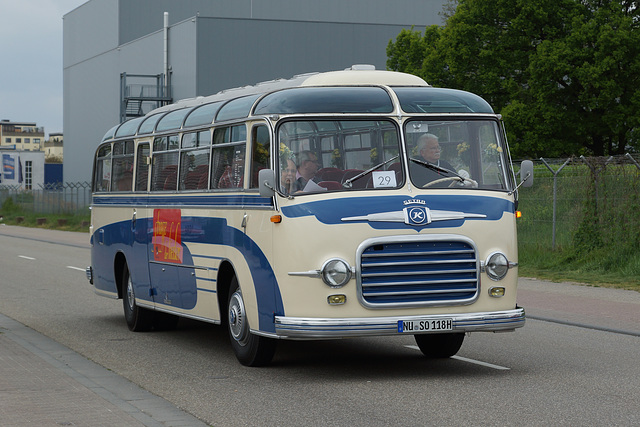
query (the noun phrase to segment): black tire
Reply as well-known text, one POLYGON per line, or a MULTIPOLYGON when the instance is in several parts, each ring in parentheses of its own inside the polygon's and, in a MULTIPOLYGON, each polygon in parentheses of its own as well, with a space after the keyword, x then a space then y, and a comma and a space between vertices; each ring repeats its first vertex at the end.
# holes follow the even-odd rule
POLYGON ((464 339, 465 333, 444 333, 442 334, 418 334, 414 336, 418 346, 424 355, 428 358, 448 358, 455 355, 461 347, 464 339))
POLYGON ((125 319, 129 330, 136 332, 141 332, 148 331, 152 328, 154 319, 154 313, 150 310, 139 307, 135 302, 135 294, 134 289, 127 266, 124 266, 122 282, 124 286, 123 293, 123 303, 125 319))
POLYGON ((243 298, 242 293, 237 281, 236 277, 233 277, 230 287, 227 309, 228 316, 227 320, 228 330, 232 348, 239 362, 246 366, 263 366, 270 363, 275 353, 276 345, 276 340, 252 334, 250 331, 243 298))

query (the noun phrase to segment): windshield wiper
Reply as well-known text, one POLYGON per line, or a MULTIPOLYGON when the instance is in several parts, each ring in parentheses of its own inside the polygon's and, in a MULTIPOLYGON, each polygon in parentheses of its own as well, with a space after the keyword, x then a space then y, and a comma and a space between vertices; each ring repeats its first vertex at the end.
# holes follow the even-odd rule
POLYGON ((460 182, 468 181, 472 182, 474 181, 468 178, 469 177, 464 177, 454 171, 429 162, 424 160, 415 159, 414 157, 409 159, 415 163, 416 163, 435 171, 445 173, 451 174, 460 179, 460 182))
POLYGON ((389 163, 394 160, 398 159, 400 155, 396 155, 388 160, 377 165, 360 173, 349 179, 345 180, 346 181, 342 184, 344 188, 352 188, 352 182, 353 182, 360 178, 369 174, 375 170, 389 163))

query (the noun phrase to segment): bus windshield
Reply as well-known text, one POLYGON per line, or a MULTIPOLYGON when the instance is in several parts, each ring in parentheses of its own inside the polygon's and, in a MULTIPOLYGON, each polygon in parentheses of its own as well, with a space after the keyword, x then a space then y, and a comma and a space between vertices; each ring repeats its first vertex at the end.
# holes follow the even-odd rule
POLYGON ((404 184, 404 175, 402 171, 398 128, 391 121, 379 120, 296 120, 283 123, 278 129, 280 179, 279 184, 281 192, 287 195, 292 195, 330 191, 346 191, 359 189, 398 188, 404 184))
POLYGON ((500 190, 507 190, 511 188, 511 180, 508 172, 506 150, 497 120, 480 120, 465 119, 461 120, 413 120, 405 123, 405 136, 411 182, 417 187, 424 188, 474 188, 500 190))
POLYGON ((506 151, 498 122, 492 119, 465 119, 456 120, 408 120, 403 128, 406 146, 402 150, 398 130, 391 121, 379 120, 293 120, 283 123, 278 130, 279 152, 279 188, 281 193, 294 196, 329 191, 351 191, 365 189, 394 189, 402 187, 406 181, 404 163, 408 165, 410 183, 419 188, 453 188, 507 190, 511 188, 511 179, 508 173, 506 151))

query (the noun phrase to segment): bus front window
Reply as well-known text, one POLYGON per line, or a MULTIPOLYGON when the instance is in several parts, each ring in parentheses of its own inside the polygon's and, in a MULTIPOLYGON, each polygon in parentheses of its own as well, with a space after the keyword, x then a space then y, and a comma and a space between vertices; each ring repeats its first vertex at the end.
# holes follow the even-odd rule
POLYGON ((462 120, 451 120, 409 121, 405 124, 406 148, 409 159, 410 181, 419 188, 473 188, 503 190, 511 189, 507 166, 508 162, 498 122, 490 120, 462 120))
POLYGON ((285 122, 278 129, 279 152, 279 184, 281 192, 287 195, 293 195, 331 191, 350 191, 366 189, 400 188, 404 183, 404 173, 401 165, 398 129, 392 122, 367 120, 301 120, 285 122))

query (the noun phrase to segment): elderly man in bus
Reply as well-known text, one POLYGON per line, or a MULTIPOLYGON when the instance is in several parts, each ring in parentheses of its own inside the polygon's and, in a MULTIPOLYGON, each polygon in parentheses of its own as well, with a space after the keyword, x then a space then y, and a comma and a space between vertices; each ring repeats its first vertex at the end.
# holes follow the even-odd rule
MULTIPOLYGON (((319 163, 316 154, 310 151, 303 151, 298 154, 298 163, 296 177, 299 188, 304 191, 308 191, 307 186, 312 180, 319 169, 319 163)), ((316 187, 312 183, 311 187, 316 187)))
MULTIPOLYGON (((417 148, 420 155, 416 160, 418 162, 411 162, 410 167, 411 178, 414 184, 421 187, 430 182, 441 178, 453 176, 455 175, 439 170, 435 170, 419 162, 422 162, 452 171, 454 171, 453 166, 446 161, 441 159, 441 149, 437 136, 433 134, 428 133, 421 135, 417 142, 417 148)), ((447 183, 444 186, 451 184, 447 183)))

